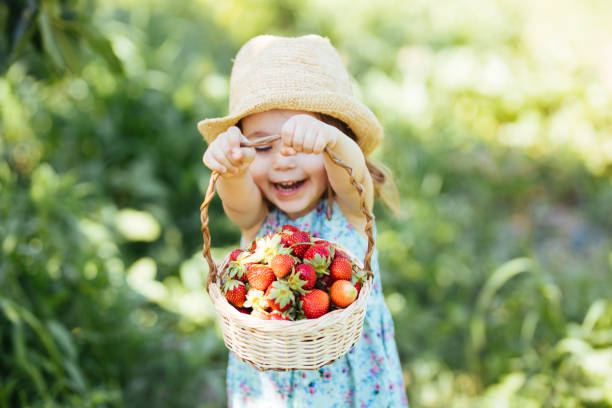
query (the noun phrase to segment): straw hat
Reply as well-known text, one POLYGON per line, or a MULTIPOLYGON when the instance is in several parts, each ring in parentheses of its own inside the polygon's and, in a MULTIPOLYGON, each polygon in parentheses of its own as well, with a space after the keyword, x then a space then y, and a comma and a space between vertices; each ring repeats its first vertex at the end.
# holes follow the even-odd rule
POLYGON ((366 155, 370 153, 382 139, 383 133, 382 128, 372 111, 353 96, 350 77, 340 57, 328 39, 315 35, 292 38, 265 35, 255 37, 247 42, 239 51, 235 59, 230 79, 229 116, 203 120, 198 123, 198 129, 205 139, 209 143, 229 127, 236 124, 239 120, 248 115, 273 109, 299 110, 322 113, 336 118, 347 124, 356 135, 358 144, 366 155))

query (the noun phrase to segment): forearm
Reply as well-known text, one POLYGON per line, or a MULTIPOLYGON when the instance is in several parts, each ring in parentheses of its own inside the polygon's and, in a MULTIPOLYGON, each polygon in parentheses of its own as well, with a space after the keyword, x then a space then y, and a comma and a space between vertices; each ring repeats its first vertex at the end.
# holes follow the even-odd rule
POLYGON ((249 172, 245 172, 239 175, 223 177, 219 177, 216 186, 217 192, 222 201, 224 210, 228 217, 243 230, 250 229, 264 218, 266 214, 266 207, 261 192, 250 176, 249 172))
MULTIPOLYGON (((334 153, 347 165, 353 170, 353 176, 357 182, 363 186, 367 207, 371 210, 373 203, 373 186, 371 177, 367 167, 364 155, 357 143, 343 133, 337 130, 336 143, 329 149, 334 153)), ((359 204, 357 189, 351 184, 349 176, 346 170, 332 161, 328 155, 324 154, 325 165, 330 183, 339 198, 344 200, 346 205, 359 211, 359 204)))

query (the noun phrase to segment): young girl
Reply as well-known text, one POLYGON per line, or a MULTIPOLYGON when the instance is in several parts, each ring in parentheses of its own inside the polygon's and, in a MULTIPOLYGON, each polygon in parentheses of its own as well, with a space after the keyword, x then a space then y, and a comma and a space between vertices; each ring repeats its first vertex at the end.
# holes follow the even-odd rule
MULTIPOLYGON (((364 188, 366 207, 371 210, 375 194, 381 191, 385 175, 366 159, 382 138, 382 128, 371 111, 353 97, 350 78, 338 54, 327 39, 312 35, 298 38, 259 36, 246 43, 236 56, 230 80, 230 116, 202 121, 197 126, 210 145, 203 156, 205 166, 220 173, 217 189, 227 216, 241 228, 243 247, 256 237, 275 232, 280 225, 291 224, 350 249, 356 257, 363 259, 367 248, 367 240, 364 231, 366 220, 361 210, 359 195, 345 170, 332 162, 323 149, 328 148, 353 169, 353 176, 364 188), (241 142, 256 140, 271 135, 281 135, 280 139, 267 146, 254 149, 241 146, 241 142), (331 202, 326 199, 329 191, 333 193, 331 202)), ((227 375, 228 405, 234 407, 407 407, 401 368, 395 343, 393 323, 382 294, 376 250, 371 259, 375 278, 361 337, 352 349, 337 361, 316 371, 260 372, 230 354, 227 375)))

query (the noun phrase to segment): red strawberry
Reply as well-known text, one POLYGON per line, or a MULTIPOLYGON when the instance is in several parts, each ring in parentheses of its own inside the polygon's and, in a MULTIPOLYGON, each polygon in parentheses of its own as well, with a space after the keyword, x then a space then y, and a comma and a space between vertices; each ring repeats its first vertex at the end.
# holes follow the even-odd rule
POLYGON ((346 307, 352 303, 357 297, 358 292, 353 284, 347 280, 336 280, 332 285, 330 291, 332 301, 339 307, 346 307))
POLYGON ((364 270, 359 268, 355 268, 353 272, 353 276, 350 280, 356 288, 358 292, 359 293, 364 282, 365 282, 367 278, 367 274, 364 270))
POLYGON ((301 302, 301 306, 305 316, 310 319, 318 318, 326 313, 329 309, 330 304, 330 300, 329 295, 325 291, 318 289, 313 289, 313 290, 301 296, 300 300, 301 302))
POLYGON ((230 261, 236 261, 239 255, 243 252, 245 252, 241 249, 236 249, 231 252, 229 257, 230 261))
POLYGON ((286 276, 292 270, 295 265, 296 261, 292 256, 284 254, 278 254, 273 257, 270 262, 270 266, 273 270, 274 274, 277 278, 282 278, 286 276))
POLYGON ((335 258, 345 258, 350 260, 350 256, 345 252, 341 250, 336 248, 335 251, 335 258))
POLYGON ((318 276, 329 273, 327 271, 333 257, 333 248, 329 249, 328 247, 321 245, 312 245, 304 254, 303 259, 304 263, 312 265, 316 272, 318 276))
POLYGON ((335 280, 350 280, 352 276, 352 266, 349 260, 345 258, 336 257, 332 262, 329 268, 331 277, 335 280))
POLYGON ((315 284, 317 278, 314 269, 311 265, 305 264, 298 264, 288 280, 288 284, 292 290, 302 293, 305 293, 305 291, 313 288, 315 284))
POLYGON ((313 242, 316 245, 320 245, 325 246, 329 248, 331 248, 333 245, 329 241, 321 239, 318 239, 313 242))
POLYGON ((240 307, 235 308, 241 313, 247 314, 251 314, 252 309, 250 308, 240 307))
POLYGON ((329 289, 333 283, 333 278, 329 275, 323 275, 322 277, 317 280, 317 284, 316 287, 325 290, 329 289))
POLYGON ((227 267, 227 274, 230 278, 239 280, 245 283, 248 282, 247 277, 246 270, 246 266, 242 265, 237 261, 230 261, 227 267))
POLYGON ((265 294, 268 299, 270 307, 274 310, 283 312, 289 309, 295 302, 295 297, 288 284, 284 281, 276 280, 269 286, 265 293, 265 294))
POLYGON ((252 264, 248 266, 247 273, 247 277, 248 281, 253 288, 260 290, 265 291, 275 279, 274 271, 269 267, 265 265, 259 264, 252 264))
POLYGON ((310 246, 310 235, 306 232, 299 229, 291 225, 283 225, 281 228, 281 243, 286 247, 291 247, 295 255, 301 258, 306 251, 310 246), (301 243, 306 243, 303 245, 297 245, 301 243))
POLYGON ((226 281, 223 287, 223 291, 225 296, 228 301, 238 307, 242 307, 246 299, 246 286, 241 282, 234 279, 230 279, 226 281))
POLYGON ((270 313, 270 320, 280 320, 289 321, 293 320, 290 316, 285 313, 283 313, 278 311, 274 311, 270 313))
POLYGON ((289 224, 285 224, 278 229, 278 232, 282 234, 287 234, 299 232, 302 232, 299 228, 293 225, 289 224))

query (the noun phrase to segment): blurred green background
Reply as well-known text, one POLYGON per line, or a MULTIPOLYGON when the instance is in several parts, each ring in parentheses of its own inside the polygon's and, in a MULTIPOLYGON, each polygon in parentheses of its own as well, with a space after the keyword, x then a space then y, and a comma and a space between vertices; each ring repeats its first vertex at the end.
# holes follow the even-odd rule
MULTIPOLYGON (((210 175, 200 161, 206 146, 194 126, 201 119, 227 113, 228 79, 234 53, 250 37, 264 33, 294 36, 311 32, 330 37, 359 85, 359 97, 375 111, 387 131, 384 142, 373 156, 392 168, 400 192, 402 215, 398 218, 377 203, 378 238, 384 293, 393 316, 409 401, 413 407, 612 407, 612 2, 605 0, 479 0, 399 1, 315 0, 141 1, 3 0, 0 9, 0 407, 224 407, 226 353, 212 305, 203 288, 208 269, 202 257, 199 209, 210 175)), ((215 257, 238 245, 240 233, 223 214, 218 198, 211 205, 211 225, 215 257)))

